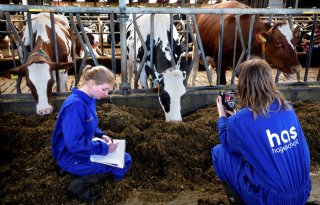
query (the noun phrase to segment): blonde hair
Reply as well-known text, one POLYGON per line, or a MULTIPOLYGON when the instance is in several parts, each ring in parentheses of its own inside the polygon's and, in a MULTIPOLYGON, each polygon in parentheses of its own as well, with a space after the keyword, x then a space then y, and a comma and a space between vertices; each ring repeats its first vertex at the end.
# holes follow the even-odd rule
POLYGON ((254 114, 254 118, 261 114, 266 117, 268 117, 269 109, 270 105, 275 101, 278 101, 279 105, 278 111, 282 108, 289 109, 289 106, 285 99, 283 95, 277 88, 272 76, 271 66, 265 61, 256 57, 241 64, 239 68, 237 92, 240 97, 240 101, 239 104, 240 108, 248 107, 254 114))
POLYGON ((96 84, 105 84, 103 83, 115 84, 115 80, 114 75, 109 69, 104 66, 98 65, 100 66, 95 66, 93 67, 89 65, 86 65, 82 72, 82 74, 79 82, 78 85, 79 89, 81 87, 88 82, 90 81, 88 80, 94 80, 96 84))

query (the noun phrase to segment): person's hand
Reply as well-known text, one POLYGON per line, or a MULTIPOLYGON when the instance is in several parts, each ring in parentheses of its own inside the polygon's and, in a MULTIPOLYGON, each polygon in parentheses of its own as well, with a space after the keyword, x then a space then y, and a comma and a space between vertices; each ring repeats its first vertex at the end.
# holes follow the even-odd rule
POLYGON ((111 143, 113 142, 109 143, 108 144, 108 153, 112 153, 113 152, 117 149, 118 145, 117 143, 111 143))
POLYGON ((231 115, 235 114, 235 109, 233 112, 228 110, 227 111, 225 107, 222 103, 222 97, 220 96, 218 96, 216 100, 216 103, 218 111, 219 117, 227 117, 227 114, 231 115))
POLYGON ((102 135, 101 138, 107 143, 112 142, 112 138, 108 136, 104 135, 102 135))

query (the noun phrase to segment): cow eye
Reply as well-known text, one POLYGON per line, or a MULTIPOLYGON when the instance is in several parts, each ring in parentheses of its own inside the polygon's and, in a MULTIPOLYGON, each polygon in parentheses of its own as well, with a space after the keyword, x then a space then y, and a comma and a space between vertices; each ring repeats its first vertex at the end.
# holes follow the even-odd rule
POLYGON ((277 47, 281 47, 283 45, 279 42, 276 42, 275 45, 277 47))

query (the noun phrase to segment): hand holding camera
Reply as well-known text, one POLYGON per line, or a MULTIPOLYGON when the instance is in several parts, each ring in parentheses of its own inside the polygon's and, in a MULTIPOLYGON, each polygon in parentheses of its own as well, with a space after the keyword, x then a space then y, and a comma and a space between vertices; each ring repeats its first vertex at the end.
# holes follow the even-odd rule
POLYGON ((218 97, 217 102, 217 103, 219 115, 220 117, 223 116, 228 117, 235 113, 235 108, 236 104, 234 91, 221 91, 219 94, 223 108, 220 107, 222 106, 219 106, 220 101, 218 97))

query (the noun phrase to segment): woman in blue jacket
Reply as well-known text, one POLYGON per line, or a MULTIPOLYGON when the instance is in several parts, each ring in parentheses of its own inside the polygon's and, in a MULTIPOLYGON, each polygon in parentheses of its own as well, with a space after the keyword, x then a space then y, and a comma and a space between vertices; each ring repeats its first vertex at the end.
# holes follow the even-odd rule
POLYGON ((293 109, 276 87, 272 75, 271 69, 267 62, 260 59, 256 58, 244 62, 239 68, 237 91, 240 97, 239 102, 240 110, 236 113, 225 110, 220 97, 217 97, 217 106, 219 117, 217 124, 219 137, 221 144, 212 148, 212 155, 215 171, 217 175, 221 180, 232 188, 245 204, 260 205, 264 204, 271 205, 303 205, 307 200, 311 189, 310 170, 310 156, 305 137, 298 119, 293 109), (227 118, 227 113, 231 114, 231 117, 227 118))
POLYGON ((125 155, 125 167, 122 169, 90 161, 90 155, 105 155, 116 150, 117 144, 112 143, 112 139, 105 135, 98 127, 98 119, 96 113, 96 100, 108 96, 108 92, 113 89, 115 81, 112 72, 103 66, 92 67, 88 64, 84 69, 78 87, 72 88, 72 93, 64 102, 60 110, 52 138, 52 150, 53 156, 62 170, 77 176, 68 186, 68 190, 74 195, 78 196, 83 200, 87 202, 92 202, 100 195, 97 193, 91 193, 91 187, 97 183, 104 182, 108 173, 112 174, 116 180, 122 180, 125 174, 129 169, 132 162, 131 157, 127 152, 125 155), (104 140, 92 141, 95 136, 104 140))

